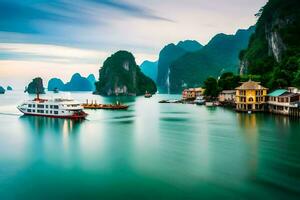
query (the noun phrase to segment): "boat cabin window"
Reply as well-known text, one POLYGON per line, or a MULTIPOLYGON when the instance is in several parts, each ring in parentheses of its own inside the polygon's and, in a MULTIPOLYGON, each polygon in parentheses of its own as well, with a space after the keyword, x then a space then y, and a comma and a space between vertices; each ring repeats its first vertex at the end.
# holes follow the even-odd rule
POLYGON ((31 109, 27 109, 27 112, 31 112, 31 109))
POLYGON ((54 105, 54 107, 53 105, 54 109, 58 109, 59 108, 58 105, 54 105))
POLYGON ((54 108, 53 107, 53 105, 50 105, 50 109, 54 108))
POLYGON ((44 108, 44 105, 42 105, 38 104, 37 107, 38 108, 44 108))
POLYGON ((46 108, 48 108, 48 105, 46 105, 46 108))
POLYGON ((37 110, 38 113, 44 113, 44 110, 37 110))
POLYGON ((54 114, 58 114, 58 111, 54 111, 54 114))
POLYGON ((32 105, 33 104, 28 104, 28 108, 29 106, 31 109, 32 105))

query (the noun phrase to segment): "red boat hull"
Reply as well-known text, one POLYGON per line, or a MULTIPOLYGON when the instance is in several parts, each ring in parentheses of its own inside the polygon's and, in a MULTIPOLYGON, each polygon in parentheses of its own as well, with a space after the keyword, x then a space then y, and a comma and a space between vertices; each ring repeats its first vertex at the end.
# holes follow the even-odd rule
POLYGON ((79 114, 81 115, 77 114, 69 116, 52 115, 34 114, 24 113, 23 113, 24 115, 31 116, 45 117, 54 118, 69 119, 77 120, 78 119, 85 119, 87 115, 87 113, 79 114))

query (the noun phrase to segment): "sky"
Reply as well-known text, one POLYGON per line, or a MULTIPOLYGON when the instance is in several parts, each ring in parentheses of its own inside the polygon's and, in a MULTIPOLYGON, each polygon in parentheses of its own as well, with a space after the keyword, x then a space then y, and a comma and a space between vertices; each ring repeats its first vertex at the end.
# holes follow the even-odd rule
POLYGON ((191 39, 199 41, 203 45, 207 44, 212 37, 219 33, 233 34, 239 29, 246 29, 255 23, 257 19, 254 15, 260 8, 266 4, 267 0, 142 0, 29 0, 0 0, 0 85, 4 86, 11 85, 17 88, 22 88, 35 77, 39 76, 44 79, 44 85, 52 77, 57 77, 65 81, 69 80, 72 74, 78 72, 85 76, 93 72, 97 79, 99 69, 106 58, 118 50, 128 50, 134 54, 137 64, 141 64, 145 60, 157 60, 159 52, 164 46, 170 43, 176 43, 182 40, 191 39))

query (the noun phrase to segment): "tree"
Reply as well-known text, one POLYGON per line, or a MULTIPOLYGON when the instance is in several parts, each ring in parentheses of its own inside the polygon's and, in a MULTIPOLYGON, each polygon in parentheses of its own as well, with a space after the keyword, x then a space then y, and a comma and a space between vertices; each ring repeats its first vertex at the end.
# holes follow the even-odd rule
POLYGON ((218 85, 221 91, 222 90, 232 90, 239 86, 240 78, 240 77, 241 76, 235 75, 231 72, 226 72, 224 73, 223 73, 218 81, 218 85))
POLYGON ((207 78, 204 82, 204 86, 205 90, 204 94, 209 97, 217 97, 219 92, 218 84, 216 79, 212 77, 207 78))

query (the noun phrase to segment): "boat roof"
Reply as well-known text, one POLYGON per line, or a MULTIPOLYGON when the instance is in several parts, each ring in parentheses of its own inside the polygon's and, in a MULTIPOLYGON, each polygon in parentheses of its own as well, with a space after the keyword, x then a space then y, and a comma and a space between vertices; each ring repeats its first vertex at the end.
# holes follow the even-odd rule
POLYGON ((57 98, 53 99, 36 99, 30 100, 33 104, 34 102, 37 103, 56 103, 71 104, 76 104, 80 103, 78 102, 73 99, 66 99, 60 98, 57 98))
POLYGON ((283 89, 278 89, 268 94, 268 96, 273 97, 277 97, 282 95, 287 92, 289 92, 287 90, 283 89))

